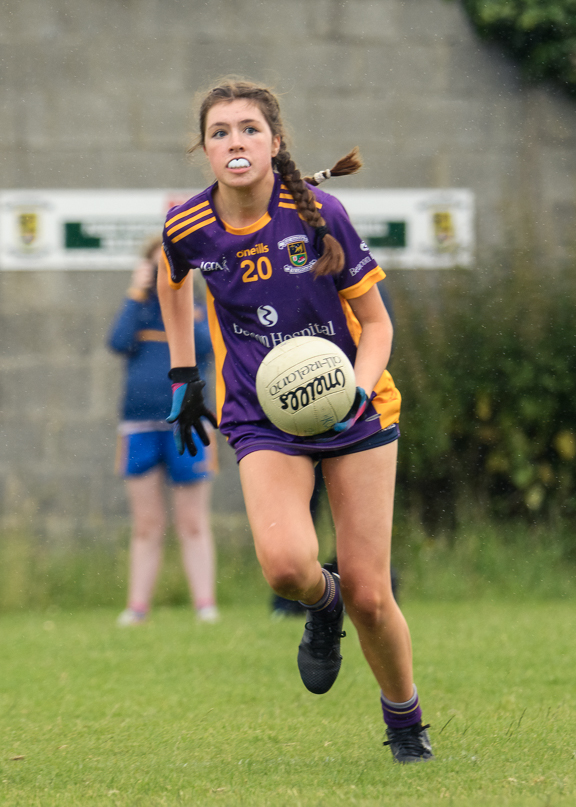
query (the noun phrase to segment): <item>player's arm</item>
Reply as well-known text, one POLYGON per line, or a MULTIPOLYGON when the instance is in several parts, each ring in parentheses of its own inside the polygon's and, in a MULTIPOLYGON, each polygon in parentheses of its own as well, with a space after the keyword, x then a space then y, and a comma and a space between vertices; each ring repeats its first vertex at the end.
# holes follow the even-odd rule
POLYGON ((357 350, 355 365, 356 393, 351 409, 343 419, 332 427, 328 439, 347 431, 363 416, 367 409, 374 387, 386 368, 390 356, 393 331, 391 322, 376 285, 372 285, 365 293, 347 300, 362 328, 357 350))
POLYGON ((170 285, 165 257, 162 256, 158 273, 157 290, 170 352, 171 368, 190 366, 194 366, 196 362, 194 339, 194 320, 193 285, 190 272, 183 283, 178 289, 170 285))
POLYGON ((172 286, 167 273, 166 258, 162 256, 158 277, 158 295, 171 356, 171 369, 169 375, 172 385, 172 409, 167 420, 174 425, 174 436, 177 448, 181 455, 186 448, 193 457, 197 452, 192 435, 193 428, 205 446, 209 445, 209 438, 201 419, 206 417, 216 429, 217 425, 214 415, 205 407, 202 391, 205 383, 200 377, 196 363, 194 339, 194 321, 193 286, 190 272, 178 289, 172 286))
POLYGON ((360 323, 362 330, 358 346, 355 367, 356 382, 358 386, 364 389, 369 397, 387 365, 390 357, 393 333, 393 327, 377 286, 373 285, 367 292, 360 296, 348 300, 350 307, 360 323))

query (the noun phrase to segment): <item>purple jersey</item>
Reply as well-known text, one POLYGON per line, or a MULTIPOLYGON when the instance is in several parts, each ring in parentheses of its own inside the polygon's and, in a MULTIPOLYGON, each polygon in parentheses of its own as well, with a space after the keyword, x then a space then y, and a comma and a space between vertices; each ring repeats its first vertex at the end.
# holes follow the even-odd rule
POLYGON ((214 186, 169 211, 164 231, 164 247, 171 286, 178 288, 191 268, 199 268, 207 284, 207 304, 216 365, 216 403, 219 426, 237 452, 238 459, 253 450, 267 448, 293 453, 312 453, 353 444, 396 422, 399 418, 400 396, 389 373, 385 370, 376 387, 375 394, 366 416, 349 431, 327 443, 282 432, 267 420, 257 398, 255 386, 256 373, 263 358, 274 346, 295 336, 317 335, 337 343, 354 365, 361 328, 347 301, 363 294, 385 276, 354 229, 341 203, 331 195, 314 188, 314 193, 330 231, 343 247, 346 266, 338 276, 315 277, 311 271, 322 249, 314 230, 299 217, 293 197, 277 175, 266 215, 250 226, 240 229, 232 228, 219 218, 213 200, 214 186))

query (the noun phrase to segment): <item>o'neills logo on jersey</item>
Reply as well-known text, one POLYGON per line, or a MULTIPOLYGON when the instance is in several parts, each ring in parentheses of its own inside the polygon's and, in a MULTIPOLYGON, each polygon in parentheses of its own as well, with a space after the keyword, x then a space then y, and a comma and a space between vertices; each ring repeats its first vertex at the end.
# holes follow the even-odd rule
POLYGON ((233 333, 236 335, 254 339, 267 347, 271 347, 298 336, 314 336, 318 335, 325 336, 335 336, 334 324, 330 320, 327 324, 311 323, 301 330, 290 334, 285 334, 281 332, 277 332, 269 334, 260 334, 250 331, 233 322, 233 333))
POLYGON ((205 261, 201 262, 200 267, 201 271, 205 272, 222 271, 229 271, 225 257, 223 257, 221 262, 212 261, 205 261))
POLYGON ((260 243, 253 248, 239 251, 235 254, 239 258, 248 257, 254 255, 268 253, 269 249, 267 245, 260 243))

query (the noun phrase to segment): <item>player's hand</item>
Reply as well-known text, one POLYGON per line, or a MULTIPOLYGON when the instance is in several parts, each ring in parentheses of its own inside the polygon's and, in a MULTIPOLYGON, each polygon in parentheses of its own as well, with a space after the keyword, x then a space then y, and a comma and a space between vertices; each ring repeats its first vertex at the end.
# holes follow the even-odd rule
POLYGON ((332 440, 339 436, 353 427, 356 422, 364 415, 369 404, 370 400, 365 390, 360 387, 356 387, 356 392, 354 401, 351 408, 343 420, 337 423, 327 432, 315 440, 322 442, 332 440))
POLYGON ((368 395, 363 388, 357 387, 354 401, 351 408, 343 420, 335 424, 331 429, 338 434, 340 434, 349 430, 362 416, 368 407, 369 401, 368 395))
POLYGON ((168 375, 172 383, 172 408, 166 422, 173 424, 175 444, 180 455, 182 455, 186 447, 191 456, 195 456, 197 452, 192 435, 193 427, 204 445, 208 446, 210 441, 203 424, 200 418, 206 418, 217 429, 217 422, 215 416, 205 407, 202 390, 206 383, 200 378, 198 367, 180 367, 171 369, 168 375))

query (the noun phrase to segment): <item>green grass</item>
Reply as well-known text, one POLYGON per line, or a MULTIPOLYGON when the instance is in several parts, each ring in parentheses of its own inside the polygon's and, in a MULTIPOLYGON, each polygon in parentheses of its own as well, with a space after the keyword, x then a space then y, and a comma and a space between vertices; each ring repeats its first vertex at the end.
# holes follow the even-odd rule
MULTIPOLYGON (((489 599, 494 596, 519 600, 576 598, 576 554, 572 526, 568 523, 551 528, 545 525, 531 528, 521 522, 500 524, 481 522, 466 524, 454 536, 444 535, 432 540, 414 522, 398 517, 396 521, 393 542, 393 561, 401 576, 402 596, 411 599, 441 601, 489 599)), ((5 532, 0 539, 0 613, 56 607, 65 610, 107 607, 122 608, 126 597, 128 561, 128 530, 116 535, 64 542, 50 542, 31 535, 5 532)), ((220 601, 232 605, 238 598, 234 580, 241 579, 252 597, 264 597, 265 587, 255 557, 246 520, 240 516, 215 519, 214 529, 219 549, 218 575, 220 601)), ((186 606, 190 601, 175 536, 169 536, 155 601, 158 606, 186 606)), ((334 541, 329 513, 325 504, 321 509, 319 528, 321 559, 327 561, 333 554, 334 541)))
POLYGON ((377 689, 362 658, 354 631, 348 623, 342 672, 333 690, 321 698, 305 692, 296 670, 295 653, 302 627, 299 620, 271 623, 263 587, 255 583, 249 604, 224 603, 222 623, 212 626, 195 624, 188 609, 156 609, 149 625, 130 630, 116 629, 114 609, 4 614, 0 619, 1 650, 0 705, 0 804, 45 807, 75 805, 221 805, 328 807, 332 805, 540 805, 575 804, 576 798, 574 647, 576 612, 573 602, 407 602, 404 609, 411 626, 415 650, 415 673, 438 760, 422 766, 393 766, 388 749, 384 750, 377 689))
POLYGON ((459 529, 455 535, 442 535, 435 539, 428 537, 414 525, 396 520, 393 544, 394 561, 400 571, 403 591, 409 596, 417 599, 444 600, 476 600, 494 597, 520 600, 576 598, 576 574, 574 532, 573 526, 567 523, 552 529, 546 525, 531 527, 521 522, 488 523, 484 522, 470 523, 459 529))

